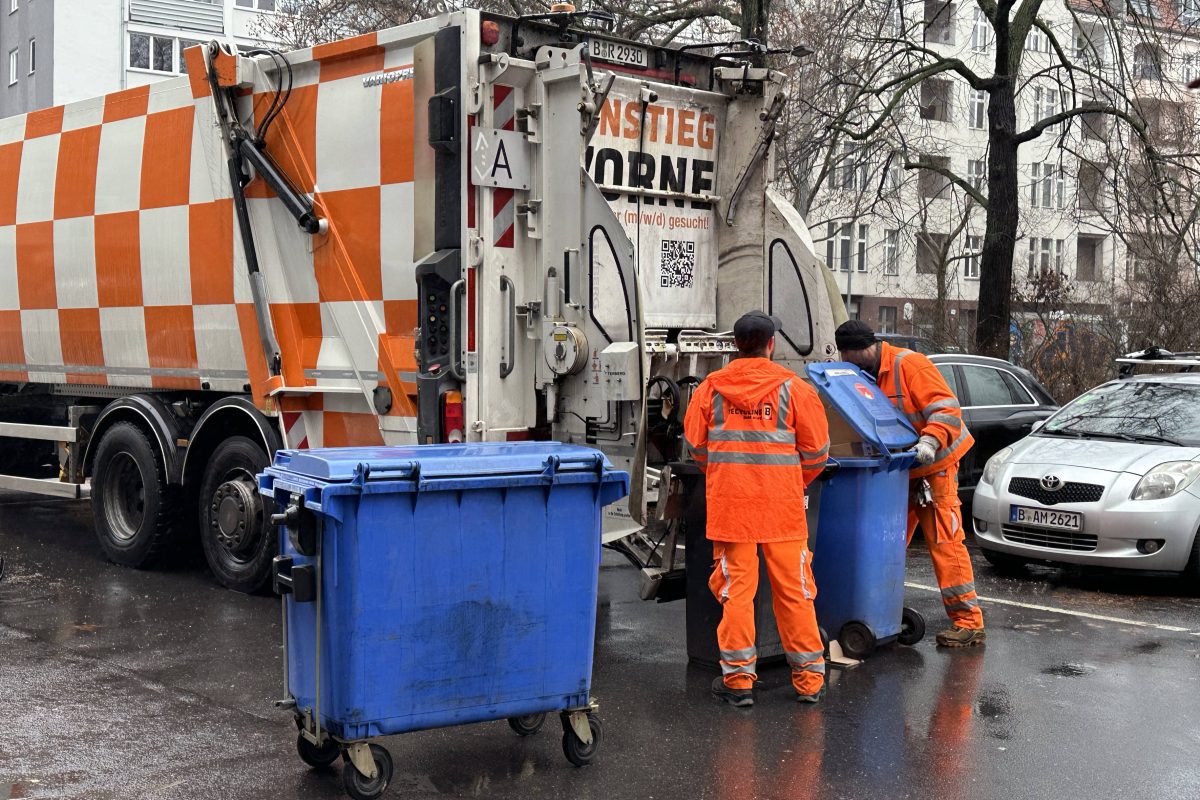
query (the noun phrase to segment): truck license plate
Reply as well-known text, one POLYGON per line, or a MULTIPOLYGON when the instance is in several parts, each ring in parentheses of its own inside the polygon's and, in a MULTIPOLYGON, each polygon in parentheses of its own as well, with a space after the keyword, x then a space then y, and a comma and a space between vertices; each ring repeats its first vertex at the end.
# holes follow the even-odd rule
POLYGON ((1082 527, 1082 515, 1075 512, 1055 511, 1046 509, 1018 506, 1010 506, 1010 521, 1031 526, 1072 531, 1080 531, 1082 527))
POLYGON ((593 39, 590 41, 591 47, 591 55, 593 59, 644 69, 649 65, 649 52, 647 48, 620 42, 593 39))

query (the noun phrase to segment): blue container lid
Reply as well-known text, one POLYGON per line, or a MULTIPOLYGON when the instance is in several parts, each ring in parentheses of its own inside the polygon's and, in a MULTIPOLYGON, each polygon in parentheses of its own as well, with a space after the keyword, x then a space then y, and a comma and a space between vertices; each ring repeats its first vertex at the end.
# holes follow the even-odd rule
POLYGON ((823 362, 806 365, 806 371, 820 395, 839 411, 854 431, 866 442, 886 455, 913 448, 919 438, 914 428, 901 414, 872 378, 854 365, 846 362, 823 362))
POLYGON ((603 455, 593 448, 556 442, 527 442, 476 443, 330 448, 303 450, 281 450, 276 453, 272 468, 330 483, 379 479, 393 480, 483 477, 509 475, 552 475, 564 472, 591 472, 600 475, 613 467, 603 455))

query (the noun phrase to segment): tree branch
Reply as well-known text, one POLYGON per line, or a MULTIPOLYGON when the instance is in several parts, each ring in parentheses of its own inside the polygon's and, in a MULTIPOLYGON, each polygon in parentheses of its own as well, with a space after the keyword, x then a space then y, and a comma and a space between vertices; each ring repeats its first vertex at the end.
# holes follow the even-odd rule
POLYGON ((930 171, 941 175, 960 188, 972 199, 982 207, 986 209, 988 204, 987 199, 982 193, 968 182, 949 170, 938 165, 921 161, 905 161, 904 168, 910 170, 921 169, 930 171))

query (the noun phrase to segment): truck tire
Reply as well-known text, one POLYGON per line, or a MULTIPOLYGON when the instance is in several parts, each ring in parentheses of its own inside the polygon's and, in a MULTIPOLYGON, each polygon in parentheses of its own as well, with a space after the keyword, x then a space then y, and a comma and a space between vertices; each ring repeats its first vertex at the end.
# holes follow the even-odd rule
POLYGON ((123 566, 142 568, 150 566, 176 538, 182 517, 180 490, 167 483, 165 469, 157 449, 143 430, 128 422, 119 422, 104 433, 97 448, 92 476, 91 497, 95 529, 100 545, 108 559, 123 566))
POLYGON ((273 558, 277 553, 277 541, 269 522, 271 514, 270 502, 258 493, 256 476, 269 464, 269 457, 260 445, 247 437, 233 436, 218 445, 205 466, 199 494, 200 537, 205 557, 213 574, 222 585, 236 591, 251 593, 261 590, 267 583, 273 558))

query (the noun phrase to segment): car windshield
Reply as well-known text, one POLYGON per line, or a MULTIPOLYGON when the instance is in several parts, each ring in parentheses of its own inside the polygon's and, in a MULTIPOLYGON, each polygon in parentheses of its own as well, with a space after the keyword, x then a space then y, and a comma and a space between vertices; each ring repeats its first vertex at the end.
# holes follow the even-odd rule
POLYGON ((1053 416, 1041 430, 1044 434, 1085 438, 1104 438, 1133 441, 1185 445, 1200 445, 1200 385, 1133 381, 1123 381, 1100 386, 1078 397, 1053 416))

